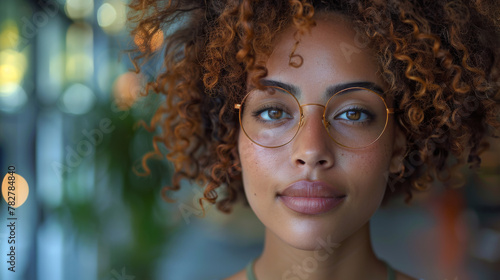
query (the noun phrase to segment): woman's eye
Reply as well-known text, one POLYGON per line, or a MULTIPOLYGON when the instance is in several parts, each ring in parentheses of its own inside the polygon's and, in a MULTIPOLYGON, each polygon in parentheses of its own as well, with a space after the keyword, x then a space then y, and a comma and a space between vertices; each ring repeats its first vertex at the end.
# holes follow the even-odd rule
POLYGON ((290 115, 285 112, 281 109, 275 108, 269 108, 271 109, 266 109, 260 112, 259 116, 262 120, 267 121, 272 121, 281 120, 285 118, 290 118, 290 115))
POLYGON ((346 120, 351 121, 361 122, 365 121, 370 120, 371 117, 370 117, 369 113, 361 109, 349 109, 337 115, 335 118, 336 119, 346 120))

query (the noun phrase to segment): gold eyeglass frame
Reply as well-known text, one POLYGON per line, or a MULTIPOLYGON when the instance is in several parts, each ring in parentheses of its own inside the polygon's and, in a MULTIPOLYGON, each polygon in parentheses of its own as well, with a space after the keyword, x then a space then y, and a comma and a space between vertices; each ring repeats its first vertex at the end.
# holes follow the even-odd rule
POLYGON ((291 96, 297 103, 299 108, 300 116, 298 127, 295 133, 291 139, 287 142, 283 144, 276 146, 266 146, 258 143, 251 138, 246 131, 242 123, 242 106, 249 95, 254 89, 248 92, 240 103, 234 105, 234 108, 239 110, 239 120, 240 126, 243 131, 248 139, 257 145, 266 148, 277 148, 282 147, 288 144, 293 141, 298 133, 305 122, 305 118, 303 110, 303 106, 318 106, 323 107, 322 121, 327 133, 332 140, 338 145, 345 148, 352 149, 362 149, 367 147, 379 140, 386 130, 389 118, 389 115, 394 113, 394 108, 389 108, 384 98, 377 92, 371 89, 363 87, 351 87, 343 89, 337 92, 331 96, 328 100, 325 105, 314 103, 309 103, 301 105, 297 98, 291 93, 287 90, 280 87, 274 86, 265 86, 265 88, 273 88, 285 92, 291 96), (361 147, 353 148, 340 143, 332 137, 328 130, 328 126, 331 124, 325 119, 327 105, 329 104, 330 100, 339 94, 353 89, 366 90, 373 93, 381 99, 384 104, 387 113, 384 128, 378 137, 373 141, 367 145, 361 147))

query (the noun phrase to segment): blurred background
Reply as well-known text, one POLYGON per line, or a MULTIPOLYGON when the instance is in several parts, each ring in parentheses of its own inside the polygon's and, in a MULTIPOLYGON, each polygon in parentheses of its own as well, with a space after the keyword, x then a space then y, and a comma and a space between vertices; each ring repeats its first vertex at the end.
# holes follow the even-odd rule
MULTIPOLYGON (((149 120, 162 99, 159 95, 139 96, 140 88, 161 69, 161 58, 153 59, 141 74, 133 73, 127 50, 133 48, 134 42, 140 44, 140 38, 130 38, 126 24, 127 0, 0 0, 0 174, 7 173, 8 165, 15 165, 17 173, 25 178, 30 188, 28 200, 16 210, 16 255, 15 272, 9 271, 7 239, 9 235, 7 205, 2 198, 0 205, 0 279, 109 279, 123 280, 142 279, 222 279, 240 270, 261 252, 264 228, 249 209, 239 205, 231 215, 222 215, 210 206, 204 219, 196 218, 201 212, 196 200, 202 195, 200 187, 185 183, 181 191, 175 194, 176 202, 168 204, 161 199, 160 188, 169 184, 172 166, 163 159, 149 159, 150 175, 142 176, 141 158, 152 149, 152 135, 136 124, 141 120, 149 120)), ((436 185, 433 191, 417 195, 410 206, 396 200, 377 213, 372 221, 373 241, 376 253, 395 267, 415 277, 429 279, 500 279, 500 143, 492 140, 492 150, 485 155, 481 169, 473 176, 469 171, 466 187, 448 191, 436 185)), ((163 34, 157 33, 158 38, 163 40, 163 34)))

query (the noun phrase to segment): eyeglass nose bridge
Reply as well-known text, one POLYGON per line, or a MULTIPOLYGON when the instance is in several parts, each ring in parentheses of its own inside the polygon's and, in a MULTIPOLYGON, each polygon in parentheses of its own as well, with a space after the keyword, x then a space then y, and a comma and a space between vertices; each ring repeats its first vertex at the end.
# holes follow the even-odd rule
POLYGON ((325 121, 325 116, 326 106, 321 104, 315 103, 308 103, 306 104, 300 105, 300 113, 299 130, 305 123, 305 118, 303 110, 303 107, 308 106, 318 106, 323 108, 322 121, 326 128, 327 123, 325 121))

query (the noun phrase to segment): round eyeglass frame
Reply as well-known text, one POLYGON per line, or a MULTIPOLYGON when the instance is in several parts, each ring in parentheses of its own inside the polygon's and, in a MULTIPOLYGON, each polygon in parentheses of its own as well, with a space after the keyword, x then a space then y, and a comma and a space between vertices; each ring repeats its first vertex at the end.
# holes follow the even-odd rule
POLYGON ((386 130, 390 114, 394 114, 394 108, 389 108, 384 98, 377 92, 371 89, 363 87, 349 87, 341 90, 332 95, 328 100, 325 105, 314 103, 309 103, 301 105, 297 98, 287 90, 280 87, 274 86, 264 86, 264 88, 272 88, 277 89, 286 93, 293 97, 299 107, 300 117, 299 123, 295 133, 291 139, 285 143, 280 145, 274 146, 268 146, 260 144, 254 140, 250 137, 242 124, 242 106, 247 98, 255 89, 253 89, 246 94, 240 103, 234 105, 235 109, 239 110, 239 120, 240 126, 248 139, 257 145, 266 148, 277 148, 282 147, 288 144, 293 141, 298 133, 305 122, 304 120, 305 118, 303 110, 303 106, 318 106, 323 107, 322 121, 327 133, 332 140, 338 145, 345 148, 352 149, 362 149, 367 147, 379 140, 386 130), (339 94, 351 90, 366 90, 374 94, 381 99, 386 109, 386 117, 384 127, 382 131, 378 137, 370 143, 364 146, 355 148, 347 146, 335 140, 328 130, 328 126, 331 124, 325 118, 326 113, 326 109, 329 103, 333 98, 339 94))

